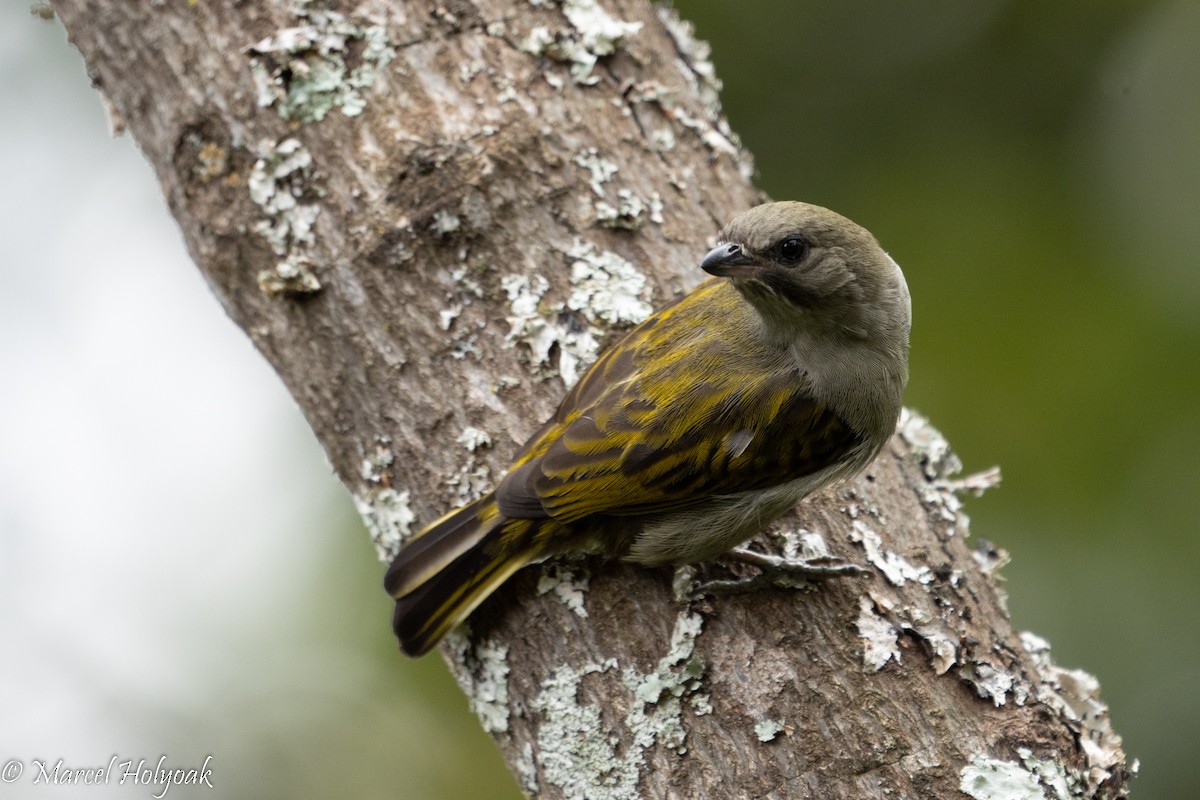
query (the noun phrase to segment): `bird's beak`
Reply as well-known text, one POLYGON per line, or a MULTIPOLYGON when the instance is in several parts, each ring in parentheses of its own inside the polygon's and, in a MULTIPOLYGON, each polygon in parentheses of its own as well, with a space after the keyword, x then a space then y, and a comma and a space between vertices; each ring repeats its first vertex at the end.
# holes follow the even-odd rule
POLYGON ((738 243, 724 243, 711 250, 704 258, 700 265, 703 270, 714 276, 737 278, 754 278, 760 273, 760 267, 756 262, 744 253, 743 248, 738 243))

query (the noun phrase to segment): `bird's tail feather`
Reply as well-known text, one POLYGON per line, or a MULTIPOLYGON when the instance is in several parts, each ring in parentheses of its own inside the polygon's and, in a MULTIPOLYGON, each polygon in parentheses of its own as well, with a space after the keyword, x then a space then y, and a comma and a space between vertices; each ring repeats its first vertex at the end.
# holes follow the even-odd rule
POLYGON ((403 546, 388 570, 384 581, 386 590, 396 599, 393 627, 403 650, 411 656, 419 656, 431 649, 444 635, 462 621, 515 571, 530 562, 531 550, 497 547, 496 536, 507 519, 498 513, 493 497, 489 495, 439 519, 403 546))

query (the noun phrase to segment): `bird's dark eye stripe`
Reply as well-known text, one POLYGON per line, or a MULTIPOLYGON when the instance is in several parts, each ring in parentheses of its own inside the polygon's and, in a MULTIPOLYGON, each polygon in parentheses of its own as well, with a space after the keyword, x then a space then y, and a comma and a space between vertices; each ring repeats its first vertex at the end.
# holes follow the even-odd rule
POLYGON ((809 243, 803 236, 790 236, 781 240, 776 246, 776 251, 780 259, 785 262, 794 264, 800 262, 807 254, 809 250, 809 243))

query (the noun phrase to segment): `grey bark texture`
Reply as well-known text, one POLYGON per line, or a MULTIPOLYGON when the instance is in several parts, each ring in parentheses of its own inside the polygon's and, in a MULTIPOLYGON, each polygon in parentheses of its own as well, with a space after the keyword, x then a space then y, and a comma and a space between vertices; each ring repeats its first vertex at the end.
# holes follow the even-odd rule
MULTIPOLYGON (((725 220, 765 198, 750 184, 750 160, 722 117, 707 52, 671 10, 635 0, 495 0, 391 3, 289 2, 110 3, 54 2, 98 89, 151 162, 194 259, 230 316, 245 330, 291 390, 386 557, 410 531, 486 489, 557 402, 567 382, 614 334, 699 281, 698 261, 725 220)), ((1119 797, 1128 791, 1125 758, 1090 675, 1053 666, 1045 642, 1012 629, 994 573, 1004 555, 985 545, 971 551, 957 492, 974 484, 950 478, 957 461, 928 422, 907 413, 897 436, 866 474, 811 499, 754 544, 769 551, 822 552, 869 567, 869 574, 804 589, 774 587, 699 601, 681 600, 695 571, 648 570, 597 561, 567 561, 523 570, 441 649, 527 794, 542 798, 772 798, 1119 797)), ((711 564, 700 574, 719 578, 727 568, 711 564)))

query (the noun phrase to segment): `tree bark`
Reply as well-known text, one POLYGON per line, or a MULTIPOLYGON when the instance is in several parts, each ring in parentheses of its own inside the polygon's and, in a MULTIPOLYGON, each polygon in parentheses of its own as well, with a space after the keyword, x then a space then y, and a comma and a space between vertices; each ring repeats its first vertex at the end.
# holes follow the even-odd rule
MULTIPOLYGON (((716 81, 705 49, 671 10, 636 0, 496 0, 352 4, 314 1, 149 3, 54 2, 96 85, 152 163, 192 255, 225 308, 282 376, 356 502, 384 558, 415 528, 487 489, 579 371, 612 336, 699 281, 697 265, 721 223, 764 198, 750 183, 751 161, 719 112, 716 81)), ((956 491, 979 486, 949 478, 957 461, 927 421, 906 413, 899 434, 865 474, 807 501, 755 546, 821 552, 872 567, 867 577, 836 579, 805 591, 776 587, 696 601, 681 599, 693 574, 593 561, 563 561, 522 571, 442 647, 443 654, 528 795, 542 798, 733 797, 1117 797, 1126 794, 1129 772, 1093 678, 1053 666, 1045 641, 1013 631, 995 575, 1004 555, 983 542, 972 552, 956 491)))

